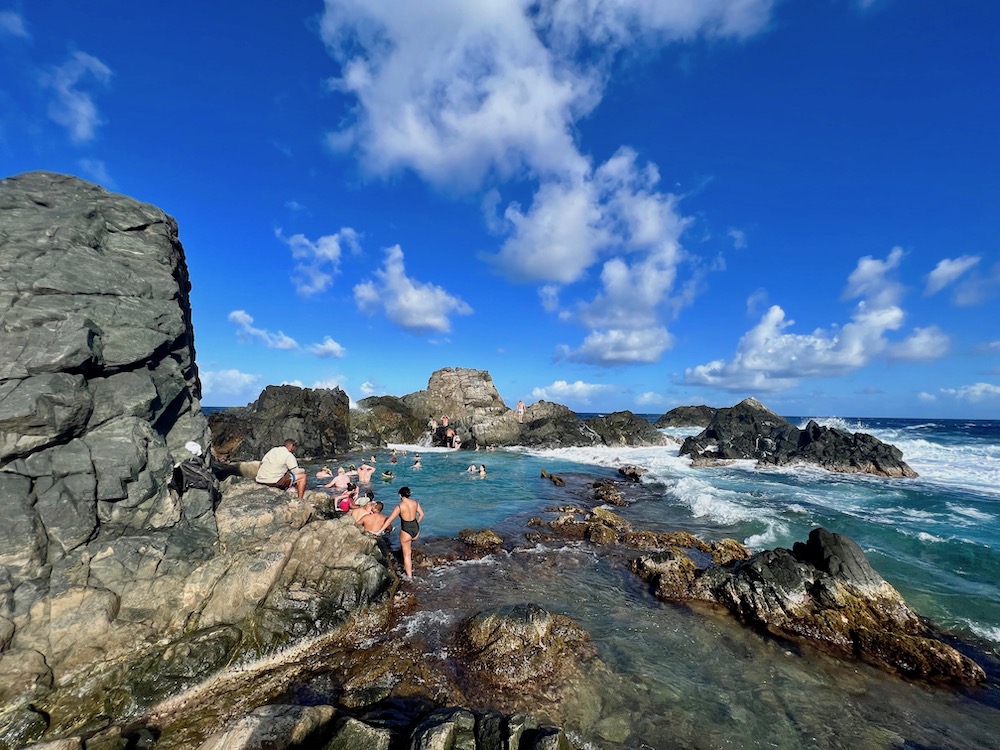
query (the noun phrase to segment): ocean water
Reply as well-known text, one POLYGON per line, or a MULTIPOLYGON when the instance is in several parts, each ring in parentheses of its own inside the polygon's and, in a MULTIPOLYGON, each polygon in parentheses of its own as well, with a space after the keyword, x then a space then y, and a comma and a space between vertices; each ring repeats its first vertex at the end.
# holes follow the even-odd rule
MULTIPOLYGON (((418 575, 412 585, 420 609, 388 637, 413 639, 415 648, 446 658, 450 627, 475 610, 503 603, 534 602, 574 618, 592 634, 600 658, 616 676, 603 689, 596 713, 567 722, 578 742, 595 747, 660 748, 1000 748, 1000 702, 996 666, 1000 650, 1000 422, 867 419, 818 419, 819 423, 870 433, 899 447, 920 478, 910 480, 841 475, 810 468, 756 469, 751 461, 720 468, 694 468, 671 447, 570 448, 542 451, 457 452, 397 445, 398 463, 390 466, 388 450, 377 451, 376 495, 391 509, 400 486, 408 485, 427 512, 416 547, 470 528, 492 528, 507 539, 523 538, 528 518, 574 498, 540 476, 542 470, 567 476, 574 484, 616 474, 617 467, 632 463, 646 468, 640 500, 616 511, 638 528, 690 531, 705 539, 733 537, 756 549, 789 546, 818 525, 855 538, 876 568, 917 611, 951 633, 992 672, 991 683, 984 689, 963 692, 907 683, 860 664, 841 661, 747 630, 725 615, 657 601, 616 555, 598 555, 586 544, 527 545, 477 561, 447 565, 418 575), (472 463, 487 465, 486 479, 466 472, 472 463), (423 469, 412 469, 414 451, 421 453, 423 469), (388 482, 379 478, 387 467, 396 475, 388 482)), ((699 429, 664 431, 679 439, 699 429)), ((342 463, 358 463, 360 455, 340 457, 342 463)))

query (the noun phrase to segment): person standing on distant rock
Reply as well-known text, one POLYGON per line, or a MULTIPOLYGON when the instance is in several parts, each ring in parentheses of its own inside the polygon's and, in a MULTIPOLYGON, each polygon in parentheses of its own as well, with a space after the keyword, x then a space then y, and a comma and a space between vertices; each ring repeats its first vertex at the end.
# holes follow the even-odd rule
POLYGON ((398 516, 400 520, 400 530, 399 534, 406 580, 412 580, 412 558, 411 543, 419 534, 419 523, 424 519, 424 511, 419 503, 411 497, 411 491, 407 485, 399 489, 399 502, 391 514, 384 522, 379 531, 389 528, 393 520, 398 516))
POLYGON ((526 408, 523 400, 519 400, 516 406, 516 412, 519 423, 523 423, 523 418, 525 414, 525 410, 526 408))
POLYGON ((257 483, 286 490, 294 484, 299 499, 303 498, 306 484, 306 474, 304 470, 299 468, 294 453, 297 447, 296 441, 289 439, 282 445, 271 449, 264 456, 258 469, 255 479, 257 483))

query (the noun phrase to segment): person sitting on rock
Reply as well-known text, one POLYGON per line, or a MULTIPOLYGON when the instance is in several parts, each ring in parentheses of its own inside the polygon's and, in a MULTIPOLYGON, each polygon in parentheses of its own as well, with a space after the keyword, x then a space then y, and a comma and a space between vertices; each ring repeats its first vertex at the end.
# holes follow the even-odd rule
POLYGON ((336 498, 336 507, 341 511, 346 512, 359 506, 357 502, 359 493, 359 487, 351 481, 344 492, 336 498))
POLYGON ((293 454, 297 447, 296 441, 288 438, 282 446, 274 447, 265 454, 258 469, 255 479, 257 483, 286 490, 294 484, 299 499, 303 498, 306 484, 306 474, 304 470, 298 467, 297 460, 293 454))
POLYGON ((363 517, 367 516, 372 512, 370 506, 374 498, 373 492, 369 490, 365 495, 357 499, 356 507, 350 509, 348 513, 356 522, 360 523, 363 517))
POLYGON ((384 532, 380 532, 387 518, 383 512, 384 504, 379 501, 374 501, 368 504, 369 513, 361 518, 359 522, 365 532, 378 535, 391 533, 391 526, 384 532))

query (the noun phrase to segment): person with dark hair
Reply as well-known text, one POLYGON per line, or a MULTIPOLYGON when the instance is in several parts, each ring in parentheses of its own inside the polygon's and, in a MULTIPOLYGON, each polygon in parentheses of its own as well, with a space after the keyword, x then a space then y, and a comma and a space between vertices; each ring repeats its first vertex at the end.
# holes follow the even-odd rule
POLYGON ((346 512, 354 508, 358 507, 358 502, 359 488, 355 483, 351 482, 347 486, 346 490, 336 498, 336 505, 337 509, 346 512))
MULTIPOLYGON (((384 507, 380 501, 373 501, 366 506, 370 508, 370 512, 359 521, 364 531, 373 534, 383 534, 381 530, 387 518, 382 512, 384 507)), ((385 533, 391 533, 391 527, 385 533)))
POLYGON ((296 441, 292 439, 287 439, 282 446, 278 446, 269 450, 262 459, 255 478, 256 482, 263 485, 286 490, 294 484, 299 499, 303 498, 307 479, 305 471, 298 467, 297 460, 293 454, 297 447, 296 441))
POLYGON ((407 485, 399 489, 399 502, 390 515, 383 523, 378 531, 382 531, 390 527, 393 520, 398 516, 400 520, 400 530, 399 534, 406 580, 412 580, 412 558, 411 543, 419 534, 419 523, 424 519, 424 512, 420 504, 411 497, 411 491, 407 485))

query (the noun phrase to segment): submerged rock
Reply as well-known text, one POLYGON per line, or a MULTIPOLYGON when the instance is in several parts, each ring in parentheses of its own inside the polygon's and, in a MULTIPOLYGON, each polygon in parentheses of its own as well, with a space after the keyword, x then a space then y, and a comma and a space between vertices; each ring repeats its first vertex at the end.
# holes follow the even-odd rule
POLYGON ((454 633, 454 647, 461 661, 462 679, 470 694, 486 694, 500 706, 518 707, 539 699, 551 701, 567 685, 580 677, 581 670, 597 655, 589 634, 568 617, 548 612, 535 604, 520 604, 500 607, 475 614, 460 624, 454 633))
POLYGON ((751 397, 736 406, 717 410, 708 426, 699 435, 685 438, 678 455, 690 455, 695 461, 706 462, 731 459, 754 459, 763 464, 785 465, 795 463, 812 463, 832 471, 852 473, 866 473, 889 477, 917 477, 916 473, 902 459, 902 451, 865 433, 852 433, 819 425, 811 420, 804 429, 799 429, 751 397))

